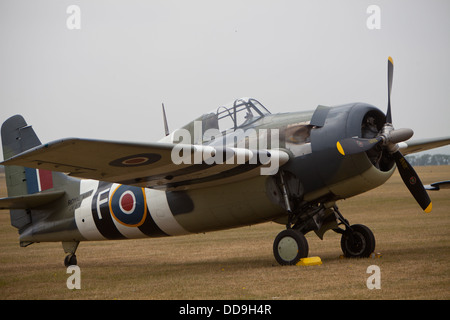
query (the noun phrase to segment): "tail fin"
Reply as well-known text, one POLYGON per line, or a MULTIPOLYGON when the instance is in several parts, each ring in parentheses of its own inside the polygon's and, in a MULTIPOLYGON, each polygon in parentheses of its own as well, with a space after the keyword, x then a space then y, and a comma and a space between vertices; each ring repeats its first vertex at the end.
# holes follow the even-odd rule
MULTIPOLYGON (((49 171, 16 166, 5 166, 5 174, 8 196, 8 198, 0 199, 0 207, 11 209, 10 213, 11 217, 11 224, 20 230, 31 223, 30 209, 37 206, 42 205, 62 196, 64 192, 60 190, 50 190, 56 189, 58 182, 54 185, 53 181, 60 181, 64 174, 49 171), (49 189, 49 191, 41 195, 38 193, 49 189)), ((26 122, 23 117, 19 115, 15 115, 4 122, 1 128, 1 134, 4 160, 42 144, 33 129, 26 122)))
MULTIPOLYGON (((52 173, 48 171, 28 168, 15 166, 5 166, 5 173, 7 188, 9 197, 36 193, 42 191, 53 188, 53 182, 52 173)), ((15 115, 4 122, 1 129, 1 133, 4 159, 8 159, 13 156, 37 146, 41 145, 41 143, 31 126, 28 126, 23 117, 19 115, 15 115)))

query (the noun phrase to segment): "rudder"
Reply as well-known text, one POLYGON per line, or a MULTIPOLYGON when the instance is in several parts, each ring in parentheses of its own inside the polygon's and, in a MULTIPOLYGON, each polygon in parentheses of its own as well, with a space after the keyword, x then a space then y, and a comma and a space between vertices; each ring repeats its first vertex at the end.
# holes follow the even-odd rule
MULTIPOLYGON (((43 191, 53 188, 53 172, 19 166, 5 166, 5 176, 8 198, 0 199, 0 207, 10 209, 11 225, 19 229, 19 233, 32 222, 31 217, 31 210, 29 203, 40 205, 49 201, 62 195, 62 193, 58 191, 47 193, 45 196, 33 197, 43 191)), ((1 134, 4 160, 8 159, 14 156, 42 144, 36 134, 30 125, 29 126, 21 115, 15 115, 4 122, 1 128, 1 134)))
MULTIPOLYGON (((42 144, 31 126, 29 126, 21 115, 15 115, 4 122, 1 128, 1 134, 4 160, 8 159, 18 154, 42 144)), ((28 168, 16 166, 5 166, 5 175, 8 193, 9 197, 36 193, 44 190, 50 186, 53 186, 51 172, 42 170, 28 168), (40 177, 44 183, 44 188, 41 187, 40 177)))

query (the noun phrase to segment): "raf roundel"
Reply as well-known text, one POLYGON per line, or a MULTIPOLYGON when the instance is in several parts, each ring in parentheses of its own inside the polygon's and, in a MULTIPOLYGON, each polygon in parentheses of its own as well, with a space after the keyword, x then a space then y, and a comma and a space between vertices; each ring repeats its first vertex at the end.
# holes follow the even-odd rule
POLYGON ((150 160, 146 157, 134 157, 136 158, 132 158, 124 160, 122 162, 123 165, 129 165, 131 166, 136 165, 140 165, 148 162, 150 160))
POLYGON ((126 214, 131 214, 135 211, 136 207, 136 198, 134 195, 134 193, 128 190, 121 195, 119 201, 119 207, 122 212, 126 214))
POLYGON ((132 155, 116 159, 110 162, 109 165, 119 167, 134 167, 146 165, 154 163, 160 160, 161 159, 161 155, 160 154, 150 153, 142 153, 144 154, 140 154, 132 155))
POLYGON ((109 201, 110 211, 114 219, 121 224, 130 227, 140 227, 144 222, 147 215, 147 209, 145 192, 143 188, 131 186, 119 185, 113 191, 109 201))

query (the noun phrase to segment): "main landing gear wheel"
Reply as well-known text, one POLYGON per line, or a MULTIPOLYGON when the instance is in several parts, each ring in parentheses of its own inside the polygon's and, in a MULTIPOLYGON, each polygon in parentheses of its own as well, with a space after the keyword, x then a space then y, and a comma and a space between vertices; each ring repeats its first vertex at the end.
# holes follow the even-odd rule
POLYGON ((341 247, 345 257, 354 258, 364 258, 369 257, 371 253, 375 251, 375 238, 371 230, 367 227, 363 225, 356 224, 351 226, 351 229, 347 229, 342 235, 341 240, 341 247))
POLYGON ((307 257, 309 249, 307 241, 304 235, 300 232, 294 229, 288 229, 279 233, 274 242, 273 246, 273 250, 275 258, 280 265, 294 265, 298 263, 301 259, 307 257))

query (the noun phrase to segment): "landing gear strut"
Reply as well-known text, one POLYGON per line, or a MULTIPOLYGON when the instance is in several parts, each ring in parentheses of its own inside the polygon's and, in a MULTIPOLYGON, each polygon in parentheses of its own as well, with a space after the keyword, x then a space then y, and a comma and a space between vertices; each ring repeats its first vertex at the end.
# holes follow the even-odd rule
POLYGON ((310 231, 314 230, 318 236, 322 239, 323 233, 331 229, 337 233, 341 233, 341 248, 345 257, 352 258, 367 258, 375 249, 375 238, 371 230, 366 226, 359 224, 350 225, 348 221, 340 213, 336 205, 326 207, 322 205, 305 208, 294 215, 291 213, 288 220, 287 229, 279 233, 274 242, 273 247, 274 256, 277 262, 281 265, 295 265, 303 258, 308 256, 309 247, 304 234, 310 231), (344 225, 345 229, 341 228, 340 225, 344 225))
POLYGON ((284 173, 281 171, 279 175, 280 181, 279 187, 281 188, 284 204, 289 217, 287 225, 287 229, 279 233, 274 242, 273 249, 274 256, 277 262, 281 265, 295 265, 303 258, 308 256, 309 247, 306 239, 303 233, 297 228, 291 228, 291 223, 293 212, 290 205, 289 192, 288 192, 284 177, 284 173))

